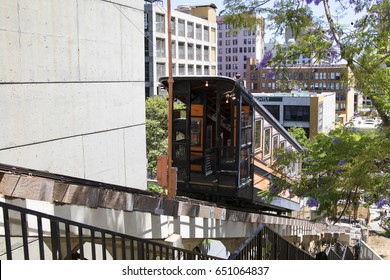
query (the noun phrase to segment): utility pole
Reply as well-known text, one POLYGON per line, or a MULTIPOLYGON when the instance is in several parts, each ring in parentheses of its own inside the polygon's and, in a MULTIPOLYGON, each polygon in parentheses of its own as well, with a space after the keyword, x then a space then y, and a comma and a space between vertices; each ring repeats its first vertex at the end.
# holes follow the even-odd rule
POLYGON ((168 199, 170 199, 176 195, 176 168, 172 168, 172 124, 173 118, 172 120, 173 104, 173 89, 172 66, 172 42, 171 19, 171 1, 167 0, 167 6, 168 20, 167 24, 168 28, 168 84, 168 142, 168 165, 167 170, 168 182, 168 199))

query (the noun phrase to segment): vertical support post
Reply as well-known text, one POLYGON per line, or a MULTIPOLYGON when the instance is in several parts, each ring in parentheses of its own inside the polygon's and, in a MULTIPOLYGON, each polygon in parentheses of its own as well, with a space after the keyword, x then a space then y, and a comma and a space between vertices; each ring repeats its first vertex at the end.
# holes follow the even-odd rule
POLYGON ((173 96, 173 89, 172 66, 172 49, 171 51, 172 43, 171 17, 171 1, 169 0, 167 1, 168 27, 168 70, 169 74, 168 79, 168 199, 173 198, 176 194, 176 189, 173 185, 172 174, 173 176, 172 167, 172 128, 173 96))

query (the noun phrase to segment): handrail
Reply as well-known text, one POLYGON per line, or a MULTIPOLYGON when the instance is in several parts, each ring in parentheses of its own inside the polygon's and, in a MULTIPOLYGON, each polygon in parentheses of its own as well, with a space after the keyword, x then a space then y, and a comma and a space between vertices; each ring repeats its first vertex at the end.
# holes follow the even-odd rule
POLYGON ((27 260, 32 258, 45 259, 50 259, 49 254, 53 260, 64 259, 86 259, 86 257, 93 259, 101 259, 106 260, 110 252, 112 259, 162 260, 163 259, 197 259, 199 260, 222 259, 217 257, 199 253, 136 237, 96 227, 40 212, 0 201, 0 205, 3 215, 0 219, 4 226, 5 252, 6 258, 9 260, 13 259, 13 252, 12 243, 13 239, 17 239, 17 241, 22 243, 23 255, 19 258, 27 260), (31 239, 39 245, 35 252, 30 252, 31 239), (50 244, 51 252, 44 244, 50 244), (15 232, 15 228, 20 228, 20 231, 15 232))
POLYGON ((253 234, 248 238, 244 242, 238 249, 229 256, 228 260, 310 260, 314 258, 311 255, 297 247, 269 228, 264 224, 260 224, 253 234))

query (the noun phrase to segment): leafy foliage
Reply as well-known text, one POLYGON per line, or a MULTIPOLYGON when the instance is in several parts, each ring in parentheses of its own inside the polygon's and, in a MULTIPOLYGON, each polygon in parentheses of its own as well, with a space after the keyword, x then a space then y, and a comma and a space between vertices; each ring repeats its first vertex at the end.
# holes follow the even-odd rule
MULTIPOLYGON (((160 155, 166 155, 168 148, 168 101, 165 97, 156 96, 155 97, 151 97, 146 100, 145 108, 146 114, 146 143, 147 151, 148 169, 155 174, 157 166, 157 157, 160 155)), ((174 108, 177 109, 182 107, 182 105, 174 103, 174 108)))
POLYGON ((308 140, 303 150, 298 152, 288 152, 280 155, 278 160, 273 167, 282 177, 275 178, 273 184, 277 185, 281 191, 289 190, 292 196, 309 197, 311 206, 318 203, 318 211, 326 216, 330 216, 337 221, 350 206, 357 206, 360 202, 360 197, 363 192, 366 197, 371 197, 374 203, 382 199, 387 199, 390 194, 390 144, 389 131, 381 130, 366 134, 355 131, 347 124, 332 131, 328 135, 320 134, 308 140), (302 161, 302 176, 293 181, 289 180, 285 171, 289 166, 291 162, 296 162, 300 157, 302 161), (341 203, 344 207, 341 212, 337 214, 337 207, 341 203))
POLYGON ((146 112, 146 142, 147 152, 148 168, 154 172, 156 171, 157 163, 157 156, 167 154, 168 144, 168 112, 167 114, 168 106, 168 102, 166 98, 156 97, 151 97, 146 100, 145 110, 146 112))
POLYGON ((225 18, 225 22, 232 24, 240 28, 245 27, 249 28, 253 21, 245 19, 256 12, 265 17, 269 27, 273 31, 275 36, 282 35, 287 31, 291 31, 296 42, 287 46, 282 44, 276 45, 277 54, 271 59, 266 59, 266 66, 277 68, 285 67, 286 61, 292 61, 303 55, 310 57, 310 63, 325 61, 333 63, 341 60, 345 61, 352 74, 350 83, 355 83, 355 87, 371 99, 381 118, 384 126, 389 127, 390 123, 390 71, 390 0, 278 0, 273 1, 265 0, 224 0, 225 8, 221 13, 225 18), (346 14, 354 14, 354 20, 348 24, 342 21, 346 14))

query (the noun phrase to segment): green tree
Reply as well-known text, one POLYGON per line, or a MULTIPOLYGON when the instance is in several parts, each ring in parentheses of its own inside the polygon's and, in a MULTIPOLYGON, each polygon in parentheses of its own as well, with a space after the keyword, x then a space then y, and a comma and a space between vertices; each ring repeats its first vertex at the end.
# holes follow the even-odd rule
POLYGON ((381 130, 370 133, 361 133, 355 131, 347 124, 332 131, 328 135, 320 134, 308 140, 303 150, 298 152, 287 152, 280 155, 277 163, 273 166, 281 176, 274 179, 273 183, 279 187, 278 191, 289 190, 292 196, 305 197, 309 198, 307 206, 318 206, 319 212, 326 216, 330 216, 337 222, 347 209, 359 205, 362 193, 371 202, 385 201, 389 203, 390 193, 390 144, 389 131, 381 130), (302 159, 302 175, 294 181, 289 180, 286 169, 291 163, 302 159), (341 211, 337 211, 337 206, 343 206, 341 211))
POLYGON ((146 145, 147 151, 148 169, 152 171, 152 172, 156 172, 157 164, 157 157, 160 155, 166 155, 168 147, 168 102, 166 98, 155 96, 157 97, 151 97, 146 100, 145 108, 146 118, 146 145))
POLYGON ((301 127, 292 127, 288 129, 289 134, 295 138, 302 147, 305 147, 308 143, 308 138, 307 138, 305 130, 301 127))
MULTIPOLYGON (((160 155, 167 155, 168 147, 168 101, 166 97, 154 96, 156 97, 151 97, 146 100, 145 108, 146 118, 146 144, 147 152, 148 168, 152 173, 156 173, 157 163, 157 157, 160 155)), ((174 103, 174 109, 179 109, 183 108, 183 104, 174 103)))
POLYGON ((225 18, 225 22, 233 24, 239 28, 252 26, 262 22, 257 22, 253 16, 254 11, 265 17, 266 21, 275 35, 283 35, 286 30, 291 30, 296 41, 288 46, 276 45, 277 54, 274 58, 270 53, 266 53, 259 65, 280 68, 284 67, 283 63, 288 60, 292 61, 303 55, 310 57, 312 62, 326 61, 335 62, 344 59, 351 71, 355 87, 371 99, 383 122, 383 126, 390 126, 390 68, 390 7, 389 0, 339 0, 335 1, 323 0, 225 0, 225 8, 221 13, 225 18), (347 24, 341 22, 347 13, 355 15, 353 21, 347 24), (315 14, 312 10, 317 9, 315 14), (273 6, 269 5, 273 2, 273 6))

